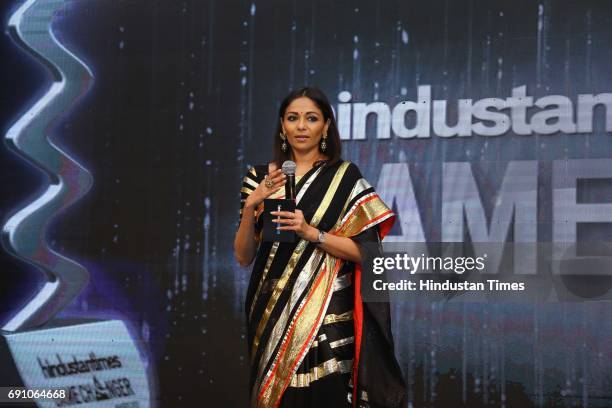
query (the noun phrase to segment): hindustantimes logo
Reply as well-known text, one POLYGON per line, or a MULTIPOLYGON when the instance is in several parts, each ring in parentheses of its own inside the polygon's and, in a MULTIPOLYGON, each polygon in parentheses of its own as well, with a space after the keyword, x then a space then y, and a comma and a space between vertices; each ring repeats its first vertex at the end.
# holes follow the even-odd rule
POLYGON ((69 376, 84 373, 122 368, 122 364, 119 356, 114 355, 99 357, 93 352, 90 352, 87 359, 79 359, 73 354, 71 360, 64 361, 59 354, 55 354, 55 361, 50 361, 46 358, 42 359, 37 356, 37 360, 45 378, 52 378, 69 376))

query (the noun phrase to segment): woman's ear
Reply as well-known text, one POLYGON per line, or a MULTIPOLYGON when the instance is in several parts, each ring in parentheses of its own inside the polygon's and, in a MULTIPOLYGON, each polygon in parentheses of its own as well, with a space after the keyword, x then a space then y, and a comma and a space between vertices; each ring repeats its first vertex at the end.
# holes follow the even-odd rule
POLYGON ((324 127, 324 133, 327 134, 330 124, 331 124, 331 120, 329 118, 326 122, 326 123, 324 127))
POLYGON ((282 117, 280 118, 279 119, 282 133, 285 134, 286 134, 284 128, 283 123, 283 119, 282 117))

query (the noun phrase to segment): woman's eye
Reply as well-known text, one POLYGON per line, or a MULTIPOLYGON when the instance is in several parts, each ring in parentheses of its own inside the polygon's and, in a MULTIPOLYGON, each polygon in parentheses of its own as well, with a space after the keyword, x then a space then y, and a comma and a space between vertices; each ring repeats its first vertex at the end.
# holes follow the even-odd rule
MULTIPOLYGON (((296 121, 298 120, 298 116, 294 115, 290 115, 289 117, 288 115, 286 120, 291 121, 296 121)), ((310 116, 306 119, 310 122, 314 122, 318 121, 318 118, 315 116, 310 116)))

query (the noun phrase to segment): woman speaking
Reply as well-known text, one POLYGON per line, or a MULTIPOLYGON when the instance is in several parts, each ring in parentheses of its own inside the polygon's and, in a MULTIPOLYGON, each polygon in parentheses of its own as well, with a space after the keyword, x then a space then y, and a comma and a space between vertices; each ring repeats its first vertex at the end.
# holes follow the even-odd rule
POLYGON ((234 244, 236 258, 243 267, 254 261, 245 306, 247 316, 251 406, 257 408, 280 407, 405 407, 405 386, 393 349, 388 303, 363 303, 361 297, 361 262, 366 242, 377 243, 388 233, 395 216, 361 175, 357 166, 340 158, 341 144, 332 109, 326 96, 317 88, 307 87, 290 93, 280 104, 278 130, 274 136, 274 161, 267 165, 252 167, 244 179, 241 192, 241 219, 234 244), (296 162, 295 180, 296 184, 295 211, 270 212, 282 226, 278 229, 293 231, 298 237, 296 243, 262 241, 263 200, 283 198, 286 177, 281 171, 281 165, 286 159, 296 162))

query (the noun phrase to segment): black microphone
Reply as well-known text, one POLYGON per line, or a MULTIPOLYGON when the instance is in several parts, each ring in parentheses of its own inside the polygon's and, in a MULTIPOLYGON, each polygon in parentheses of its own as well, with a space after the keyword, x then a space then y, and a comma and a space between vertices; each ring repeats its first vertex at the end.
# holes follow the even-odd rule
POLYGON ((290 199, 295 201, 296 197, 296 186, 295 179, 296 163, 292 161, 288 160, 282 164, 282 172, 287 178, 285 186, 285 198, 290 199))

